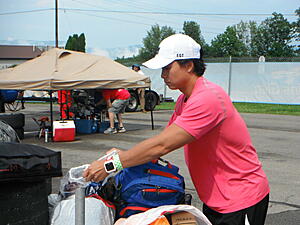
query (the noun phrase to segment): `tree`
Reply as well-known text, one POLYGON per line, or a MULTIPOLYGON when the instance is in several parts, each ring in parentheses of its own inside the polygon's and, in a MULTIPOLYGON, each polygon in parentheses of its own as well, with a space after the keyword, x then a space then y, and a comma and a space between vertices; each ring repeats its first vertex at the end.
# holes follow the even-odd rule
POLYGON ((152 26, 150 31, 147 32, 147 36, 143 39, 143 44, 145 46, 141 48, 139 52, 139 56, 141 60, 145 61, 148 60, 156 55, 159 49, 159 45, 161 41, 167 37, 176 33, 171 27, 165 26, 164 26, 160 28, 158 24, 157 24, 153 26, 152 26))
POLYGON ((189 36, 194 39, 197 43, 199 43, 204 52, 204 56, 208 57, 211 54, 210 47, 205 41, 201 33, 200 25, 193 21, 185 21, 183 25, 183 33, 189 36))
POLYGON ((183 33, 189 36, 195 40, 198 43, 202 46, 206 45, 205 44, 205 41, 202 35, 201 34, 200 25, 193 21, 185 21, 183 25, 183 33))
POLYGON ((257 26, 256 22, 252 21, 246 22, 242 21, 236 25, 235 26, 236 32, 239 40, 243 42, 247 50, 246 54, 243 56, 247 56, 251 55, 252 51, 252 42, 253 34, 257 28, 257 26))
POLYGON ((271 57, 286 57, 293 56, 294 52, 293 53, 293 48, 290 44, 293 38, 292 31, 292 24, 289 23, 287 19, 284 18, 282 14, 279 14, 274 12, 272 17, 268 18, 261 23, 258 27, 253 30, 252 47, 252 54, 258 56, 263 55, 271 57))
POLYGON ((235 26, 228 26, 225 31, 224 33, 220 34, 215 38, 211 41, 211 51, 213 52, 213 56, 219 57, 232 56, 238 57, 247 55, 247 48, 245 44, 239 39, 237 31, 235 26))
POLYGON ((65 49, 70 50, 78 51, 83 52, 85 52, 85 44, 86 46, 85 40, 85 36, 82 32, 82 35, 81 33, 79 37, 77 34, 72 35, 74 36, 69 36, 69 37, 66 44, 65 49))
POLYGON ((299 56, 300 54, 300 6, 295 12, 298 17, 297 21, 292 23, 295 40, 297 44, 296 51, 299 56))

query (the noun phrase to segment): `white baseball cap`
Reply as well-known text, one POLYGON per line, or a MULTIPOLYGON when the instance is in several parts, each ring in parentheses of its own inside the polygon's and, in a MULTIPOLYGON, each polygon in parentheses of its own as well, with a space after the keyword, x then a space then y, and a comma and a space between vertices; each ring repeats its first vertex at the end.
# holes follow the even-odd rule
POLYGON ((187 35, 183 34, 175 34, 166 38, 160 43, 159 47, 159 51, 157 55, 153 58, 143 63, 143 65, 149 68, 154 69, 158 69, 166 66, 176 60, 187 59, 199 59, 200 57, 200 51, 201 47, 197 42, 187 35))

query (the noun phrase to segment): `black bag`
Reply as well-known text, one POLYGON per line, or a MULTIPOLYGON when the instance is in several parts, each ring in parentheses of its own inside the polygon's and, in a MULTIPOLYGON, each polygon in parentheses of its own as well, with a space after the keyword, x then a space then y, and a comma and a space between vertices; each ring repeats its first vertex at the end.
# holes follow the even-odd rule
POLYGON ((61 165, 61 152, 56 152, 46 148, 40 146, 27 144, 13 143, 0 143, 0 182, 4 181, 27 180, 27 181, 31 178, 35 179, 38 178, 46 178, 53 177, 62 176, 61 165))

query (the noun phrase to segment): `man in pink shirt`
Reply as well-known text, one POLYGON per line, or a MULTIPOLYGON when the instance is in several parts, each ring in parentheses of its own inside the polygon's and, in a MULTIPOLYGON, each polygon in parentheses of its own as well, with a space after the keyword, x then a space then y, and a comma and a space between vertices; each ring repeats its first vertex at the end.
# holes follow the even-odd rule
MULTIPOLYGON (((161 76, 170 89, 179 89, 183 94, 178 98, 174 112, 167 127, 158 135, 142 142, 127 151, 122 151, 117 148, 118 152, 113 158, 118 170, 148 162, 183 146, 186 163, 199 197, 203 202, 203 211, 213 225, 243 225, 247 224, 254 225, 263 225, 267 213, 270 191, 268 181, 251 140, 248 130, 243 120, 234 107, 229 97, 222 88, 204 78, 205 65, 202 59, 203 52, 199 44, 187 35, 175 34, 163 40, 160 44, 159 53, 152 59, 143 64, 152 69, 162 68, 161 76)), ((94 161, 84 174, 86 179, 98 181, 104 179, 109 171, 104 168, 105 161, 94 161)))

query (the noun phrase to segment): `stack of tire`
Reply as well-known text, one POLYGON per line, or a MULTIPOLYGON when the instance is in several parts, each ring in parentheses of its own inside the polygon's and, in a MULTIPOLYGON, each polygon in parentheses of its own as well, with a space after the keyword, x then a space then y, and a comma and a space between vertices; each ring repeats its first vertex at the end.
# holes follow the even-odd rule
POLYGON ((5 114, 0 114, 0 120, 4 121, 12 127, 16 132, 20 140, 24 139, 24 132, 25 118, 24 114, 20 113, 16 113, 12 114, 4 113, 5 114))

